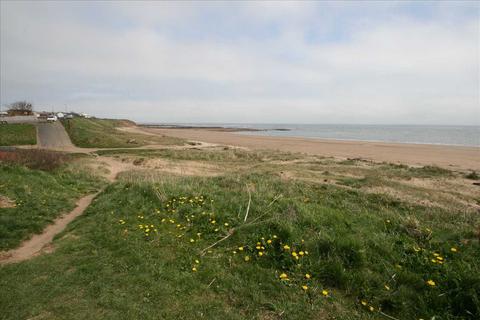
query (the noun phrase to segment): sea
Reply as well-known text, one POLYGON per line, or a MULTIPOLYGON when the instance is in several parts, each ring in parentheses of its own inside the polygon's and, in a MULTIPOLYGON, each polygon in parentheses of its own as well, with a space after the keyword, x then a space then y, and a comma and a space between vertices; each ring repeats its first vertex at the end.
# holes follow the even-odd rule
POLYGON ((338 140, 348 140, 397 143, 423 144, 446 145, 480 147, 480 126, 461 126, 439 125, 368 125, 346 124, 255 124, 233 123, 176 123, 167 125, 190 126, 218 126, 228 128, 240 128, 257 129, 262 131, 247 131, 239 132, 237 134, 285 137, 297 137, 338 140))

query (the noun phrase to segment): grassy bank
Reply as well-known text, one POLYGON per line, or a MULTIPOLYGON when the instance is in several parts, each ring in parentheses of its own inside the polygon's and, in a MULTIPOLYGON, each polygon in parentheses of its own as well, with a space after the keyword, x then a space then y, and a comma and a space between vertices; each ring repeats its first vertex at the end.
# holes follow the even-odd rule
POLYGON ((124 132, 117 129, 118 127, 127 126, 132 126, 131 122, 123 120, 103 119, 95 119, 75 118, 66 120, 62 122, 72 141, 77 146, 82 147, 105 148, 122 148, 137 147, 152 144, 172 145, 179 144, 183 144, 183 140, 176 138, 155 136, 140 134, 124 132))
POLYGON ((34 125, 30 124, 0 124, 0 146, 28 145, 36 145, 36 129, 34 125))
POLYGON ((177 161, 199 161, 220 166, 224 174, 214 177, 182 177, 139 166, 139 170, 122 174, 119 182, 109 187, 56 241, 57 252, 19 264, 0 267, 1 312, 5 319, 27 318, 182 319, 369 319, 392 317, 399 319, 476 319, 480 314, 480 248, 476 229, 480 221, 476 211, 458 207, 447 208, 441 203, 430 205, 373 191, 372 187, 390 187, 403 192, 408 183, 415 183, 413 190, 420 193, 419 183, 457 183, 457 173, 430 167, 414 168, 384 164, 375 165, 358 161, 335 162, 331 159, 307 158, 297 155, 226 150, 208 151, 192 150, 178 151, 114 152, 128 162, 133 156, 145 158, 145 163, 161 158, 177 161))
POLYGON ((22 240, 29 238, 33 233, 39 233, 58 216, 73 209, 76 200, 83 195, 96 191, 104 183, 85 169, 80 168, 79 159, 54 169, 49 167, 50 171, 31 169, 16 164, 0 162, 0 197, 4 200, 0 201, 0 250, 15 248, 22 240))

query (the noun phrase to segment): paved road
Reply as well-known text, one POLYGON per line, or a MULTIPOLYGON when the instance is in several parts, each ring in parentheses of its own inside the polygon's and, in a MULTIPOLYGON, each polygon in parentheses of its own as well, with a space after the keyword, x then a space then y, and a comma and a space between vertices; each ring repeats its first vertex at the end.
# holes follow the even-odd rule
POLYGON ((52 123, 38 123, 38 143, 39 147, 44 148, 69 148, 73 146, 68 135, 63 126, 60 122, 56 122, 52 123))

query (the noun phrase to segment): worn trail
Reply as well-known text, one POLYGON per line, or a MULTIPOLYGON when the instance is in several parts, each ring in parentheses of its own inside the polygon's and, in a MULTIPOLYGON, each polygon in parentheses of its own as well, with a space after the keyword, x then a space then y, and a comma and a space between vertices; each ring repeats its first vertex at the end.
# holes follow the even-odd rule
MULTIPOLYGON (((93 200, 102 190, 99 191, 99 192, 85 196, 78 200, 74 209, 68 213, 56 219, 53 224, 46 227, 41 234, 33 235, 30 239, 26 240, 17 248, 4 252, 0 252, 0 264, 16 263, 30 259, 41 254, 41 253, 49 251, 49 245, 55 236, 64 230, 68 224, 83 213, 93 200)), ((129 168, 128 165, 119 162, 109 158, 99 157, 99 160, 108 165, 110 172, 106 177, 111 182, 115 180, 118 173, 129 168)))

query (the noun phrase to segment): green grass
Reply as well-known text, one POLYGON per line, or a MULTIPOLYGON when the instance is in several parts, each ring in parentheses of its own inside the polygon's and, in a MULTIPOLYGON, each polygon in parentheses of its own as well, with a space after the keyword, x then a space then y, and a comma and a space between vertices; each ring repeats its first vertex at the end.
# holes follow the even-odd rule
POLYGON ((137 147, 152 144, 173 145, 185 143, 182 139, 163 136, 164 137, 130 133, 119 131, 115 128, 125 125, 132 125, 124 120, 102 119, 96 119, 74 118, 62 122, 73 143, 78 147, 107 148, 126 148, 137 147))
POLYGON ((4 319, 46 318, 95 319, 369 319, 384 318, 379 311, 399 319, 477 319, 480 315, 480 246, 475 236, 475 227, 479 222, 478 215, 410 204, 387 197, 330 185, 284 180, 267 173, 242 173, 210 178, 168 176, 164 175, 151 182, 131 182, 132 173, 125 173, 99 196, 81 217, 72 223, 56 240, 56 252, 19 264, 0 267, 0 313, 4 319), (227 235, 233 227, 233 234, 202 255, 202 250, 227 235), (292 257, 292 250, 307 252, 299 261, 292 257), (251 203, 246 224, 244 218, 249 198, 247 185, 251 193, 251 203), (288 274, 288 282, 278 279, 281 273, 288 274), (436 282, 434 287, 427 285, 428 279, 436 282), (306 272, 313 276, 310 280, 305 279, 306 272), (309 285, 305 293, 301 285, 309 285))
POLYGON ((74 164, 57 169, 50 172, 29 169, 21 166, 0 164, 0 195, 7 197, 14 202, 14 207, 0 208, 0 250, 14 248, 23 240, 29 238, 32 234, 40 232, 59 215, 73 209, 76 200, 85 194, 93 192, 103 184, 100 180, 84 171, 73 168, 74 164))
POLYGON ((213 150, 203 149, 167 149, 114 149, 112 150, 108 149, 96 151, 98 155, 116 156, 127 155, 138 156, 152 158, 159 157, 174 160, 191 160, 213 162, 239 162, 254 163, 272 161, 285 161, 297 159, 303 157, 303 156, 299 154, 287 153, 265 150, 249 151, 236 149, 225 147, 226 148, 213 150))
POLYGON ((30 124, 0 124, 0 146, 26 145, 36 145, 36 129, 34 125, 30 124))

